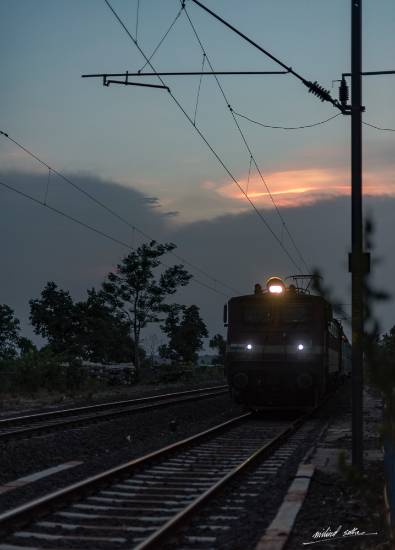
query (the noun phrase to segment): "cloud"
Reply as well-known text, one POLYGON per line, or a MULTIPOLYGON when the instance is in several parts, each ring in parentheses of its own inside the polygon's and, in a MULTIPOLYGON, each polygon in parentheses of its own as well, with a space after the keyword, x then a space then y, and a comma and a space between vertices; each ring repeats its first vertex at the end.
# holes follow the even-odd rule
MULTIPOLYGON (((0 302, 10 305, 22 322, 24 334, 34 336, 28 321, 28 300, 39 296, 46 282, 52 280, 71 293, 75 300, 84 299, 87 288, 100 285, 107 273, 113 269, 127 252, 125 248, 69 221, 50 211, 0 187, 3 208, 0 220, 0 233, 2 237, 2 269, 0 273, 0 302)), ((225 294, 233 294, 222 282, 242 293, 250 293, 255 282, 263 282, 271 275, 287 276, 297 271, 268 230, 254 212, 245 210, 188 223, 173 223, 172 219, 143 201, 145 196, 136 190, 89 175, 69 175, 73 180, 123 217, 158 241, 177 243, 176 253, 216 279, 215 281, 186 264, 195 278, 225 294)), ((325 276, 325 283, 333 288, 336 299, 343 303, 350 303, 350 276, 347 270, 347 254, 350 248, 350 199, 345 195, 309 204, 302 204, 297 208, 283 207, 282 214, 293 237, 309 265, 320 268, 325 276)), ((49 195, 50 204, 123 241, 136 246, 143 242, 141 235, 59 180, 53 179, 49 195)), ((377 195, 368 198, 365 203, 377 225, 376 237, 377 255, 385 259, 374 272, 376 287, 391 290, 395 272, 395 262, 392 252, 393 217, 395 198, 377 195)), ((172 299, 181 303, 198 305, 211 335, 224 331, 222 323, 222 308, 227 298, 193 281, 172 299)), ((44 179, 36 174, 3 173, 0 179, 42 200, 44 179)), ((281 232, 281 223, 273 208, 264 212, 265 218, 298 263, 298 256, 288 236, 281 232)), ((199 210, 205 206, 208 210, 233 203, 240 209, 241 199, 223 197, 211 190, 199 203, 199 210)), ((395 322, 392 304, 384 304, 379 311, 384 329, 388 330, 395 322)), ((164 261, 168 264, 180 262, 169 254, 164 261)), ((195 195, 189 199, 196 205, 195 195)))
POLYGON ((158 197, 144 197, 142 201, 148 204, 153 208, 158 208, 162 206, 158 197))
POLYGON ((168 212, 164 212, 162 215, 166 217, 173 218, 174 218, 180 215, 180 212, 178 211, 170 211, 168 212))
MULTIPOLYGON (((274 208, 270 193, 278 207, 291 208, 310 205, 322 200, 326 200, 341 196, 349 196, 351 192, 349 171, 342 168, 318 168, 305 168, 294 170, 288 170, 276 171, 265 174, 264 181, 256 174, 243 176, 239 181, 242 188, 256 205, 263 208, 274 208)), ((395 176, 391 167, 384 166, 375 170, 364 172, 364 194, 368 196, 380 196, 384 195, 395 196, 395 176)), ((239 203, 248 206, 245 196, 232 181, 219 184, 212 182, 205 182, 205 188, 212 189, 215 193, 239 203)))
MULTIPOLYGON (((113 269, 122 257, 128 253, 128 249, 41 206, 0 186, 0 192, 3 211, 0 222, 3 249, 0 294, 0 303, 7 303, 14 307, 26 326, 28 300, 38 297, 47 280, 54 280, 62 287, 70 290, 75 299, 81 299, 85 294, 86 288, 100 284, 106 274, 113 269)), ((150 206, 144 203, 144 195, 137 191, 92 175, 66 174, 70 179, 105 205, 121 216, 127 223, 121 221, 77 191, 58 177, 52 177, 48 195, 48 204, 130 246, 137 246, 145 241, 133 225, 160 241, 167 223, 167 217, 155 213, 150 206)), ((2 171, 0 180, 43 202, 47 177, 33 173, 8 172, 2 171)))

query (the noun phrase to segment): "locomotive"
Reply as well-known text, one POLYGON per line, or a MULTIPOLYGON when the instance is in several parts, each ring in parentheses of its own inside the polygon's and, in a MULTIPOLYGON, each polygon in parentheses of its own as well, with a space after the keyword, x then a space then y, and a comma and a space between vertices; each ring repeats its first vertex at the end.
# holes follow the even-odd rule
POLYGON ((318 403, 330 388, 340 383, 350 372, 350 346, 339 321, 334 318, 330 303, 321 296, 312 293, 309 289, 311 281, 303 289, 299 281, 306 276, 291 276, 295 283, 288 286, 279 277, 270 277, 265 290, 257 283, 253 294, 234 297, 224 306, 224 322, 227 327, 227 339, 225 361, 225 372, 233 399, 253 409, 309 407, 318 403))

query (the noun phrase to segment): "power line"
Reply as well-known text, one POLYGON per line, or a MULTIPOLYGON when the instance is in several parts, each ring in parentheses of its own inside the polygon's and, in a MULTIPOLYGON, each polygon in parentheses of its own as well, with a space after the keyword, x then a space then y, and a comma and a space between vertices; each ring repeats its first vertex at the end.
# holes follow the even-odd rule
POLYGON ((32 201, 33 202, 51 210, 60 215, 108 239, 115 243, 127 248, 132 249, 132 247, 126 243, 86 223, 52 206, 51 206, 44 202, 39 200, 24 192, 4 182, 0 181, 0 185, 32 201))
POLYGON ((345 112, 344 107, 336 100, 332 98, 329 91, 325 89, 316 82, 312 82, 307 80, 268 51, 259 45, 239 30, 203 4, 197 0, 190 0, 200 7, 224 25, 272 60, 298 79, 308 88, 310 92, 317 96, 322 101, 327 101, 331 103, 343 113, 345 112))
MULTIPOLYGON (((119 245, 130 250, 135 250, 135 248, 97 228, 86 223, 70 215, 65 212, 47 204, 16 188, 0 180, 0 185, 17 194, 26 198, 35 203, 40 205, 73 222, 119 245)), ((207 284, 193 276, 191 280, 192 281, 223 296, 228 297, 228 295, 207 284)), ((161 260, 160 264, 168 268, 171 267, 162 261, 161 260)))
MULTIPOLYGON (((166 38, 170 32, 180 16, 182 11, 182 7, 177 14, 169 27, 162 37, 150 56, 146 62, 138 72, 139 75, 144 69, 147 65, 148 63, 154 56, 166 38)), ((136 42, 137 40, 137 32, 136 34, 136 42)))
MULTIPOLYGON (((266 181, 264 178, 262 173, 255 158, 244 134, 236 118, 231 105, 219 80, 217 75, 214 75, 215 79, 233 119, 243 141, 250 156, 250 161, 253 160, 256 169, 264 185, 275 208, 276 212, 280 219, 282 225, 289 237, 299 257, 306 268, 309 272, 309 268, 306 263, 302 254, 290 232, 285 221, 282 216, 266 181)), ((214 73, 214 69, 209 58, 201 40, 186 8, 183 10, 190 24, 194 34, 205 57, 206 58, 210 68, 214 73)))
MULTIPOLYGON (((76 184, 69 178, 65 176, 24 146, 12 138, 6 133, 0 130, 0 135, 4 136, 37 161, 48 169, 49 173, 48 174, 47 186, 44 204, 45 206, 47 195, 51 172, 57 175, 67 183, 86 196, 91 200, 129 227, 133 232, 136 231, 146 239, 158 241, 155 238, 138 228, 94 196, 76 184)), ((222 286, 233 292, 240 294, 240 291, 224 283, 220 280, 212 276, 202 269, 186 259, 174 252, 169 252, 170 254, 191 267, 213 281, 214 283, 218 283, 222 286)))
POLYGON ((367 126, 371 127, 377 130, 384 131, 386 131, 395 132, 395 129, 391 128, 385 128, 377 126, 367 122, 363 121, 362 123, 367 126))
MULTIPOLYGON (((198 133, 207 146, 221 165, 237 186, 241 192, 246 198, 256 213, 275 239, 296 268, 301 272, 300 266, 296 263, 294 259, 273 230, 264 217, 251 200, 246 194, 242 187, 230 171, 221 158, 198 127, 194 124, 192 119, 181 104, 169 89, 169 93, 175 103, 198 133)), ((164 86, 166 85, 162 78, 157 73, 155 69, 139 45, 108 0, 104 0, 106 4, 118 22, 135 45, 143 57, 147 60, 149 65, 164 86)))
POLYGON ((205 53, 203 53, 202 66, 202 74, 200 75, 198 87, 197 92, 196 103, 194 113, 194 117, 193 122, 194 120, 194 126, 196 123, 196 119, 198 106, 200 93, 201 86, 202 82, 203 72, 205 61, 205 57, 206 59, 205 53))
POLYGON ((297 130, 302 129, 309 128, 321 125, 326 123, 341 115, 343 113, 338 113, 331 117, 322 121, 315 123, 298 126, 291 127, 283 126, 279 126, 266 124, 252 119, 238 112, 234 111, 235 115, 247 120, 250 122, 266 128, 274 129, 291 130, 297 130))

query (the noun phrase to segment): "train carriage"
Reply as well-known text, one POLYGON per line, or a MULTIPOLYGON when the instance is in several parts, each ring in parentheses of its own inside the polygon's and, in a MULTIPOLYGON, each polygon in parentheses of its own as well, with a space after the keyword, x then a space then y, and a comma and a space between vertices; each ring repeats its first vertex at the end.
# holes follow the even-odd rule
POLYGON ((230 300, 225 308, 225 323, 228 328, 225 367, 228 382, 235 400, 255 409, 268 408, 287 408, 309 406, 318 403, 331 386, 337 385, 345 374, 345 360, 348 343, 344 335, 341 324, 333 317, 331 305, 321 296, 315 295, 295 285, 286 286, 281 279, 274 277, 269 280, 265 290, 256 284, 254 294, 235 297, 230 300))

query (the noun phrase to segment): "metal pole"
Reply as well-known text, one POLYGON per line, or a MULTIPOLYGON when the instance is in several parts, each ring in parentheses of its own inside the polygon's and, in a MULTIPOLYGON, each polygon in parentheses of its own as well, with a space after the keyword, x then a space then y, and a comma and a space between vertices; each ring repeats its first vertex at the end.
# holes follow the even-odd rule
POLYGON ((362 0, 351 0, 351 76, 352 90, 351 113, 351 161, 352 183, 351 203, 352 229, 352 252, 350 260, 350 269, 352 273, 352 464, 359 469, 363 469, 363 293, 364 271, 362 206, 362 85, 362 0))

